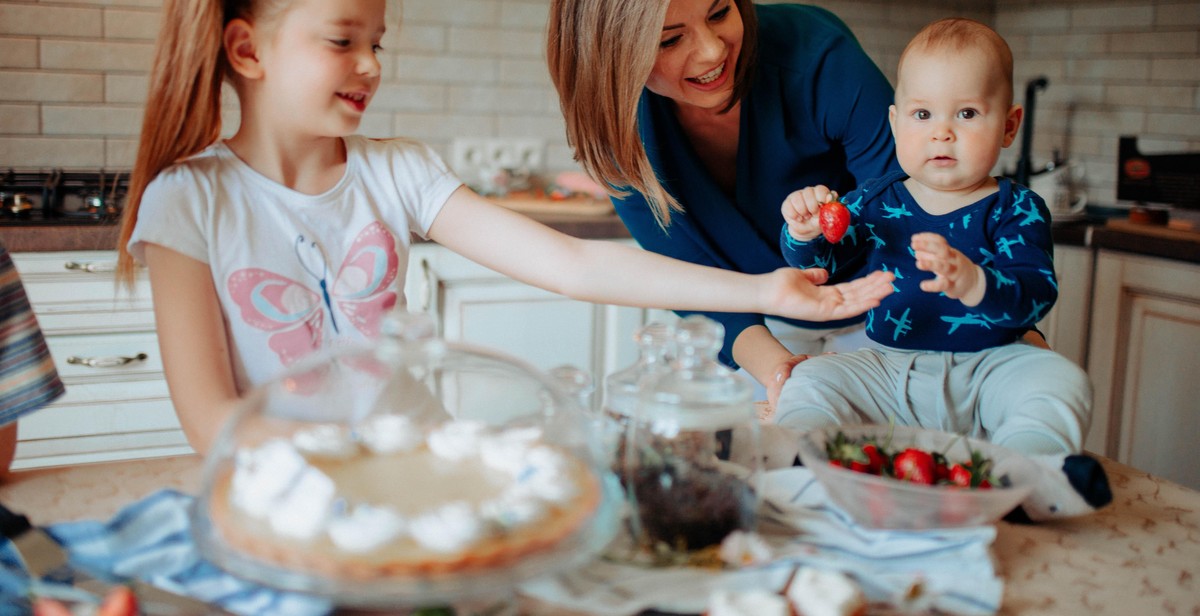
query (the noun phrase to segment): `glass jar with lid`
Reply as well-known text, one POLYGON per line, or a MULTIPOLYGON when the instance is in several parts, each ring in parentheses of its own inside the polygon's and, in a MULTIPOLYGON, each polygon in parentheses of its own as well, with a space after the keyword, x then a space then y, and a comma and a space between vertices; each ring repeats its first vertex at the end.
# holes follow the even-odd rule
POLYGON ((676 326, 674 359, 670 370, 641 383, 637 406, 627 434, 624 478, 632 505, 639 548, 652 564, 674 564, 704 559, 733 531, 753 532, 756 527, 761 472, 760 433, 749 384, 717 361, 716 355, 723 343, 723 326, 705 317, 695 314, 684 319, 676 326))

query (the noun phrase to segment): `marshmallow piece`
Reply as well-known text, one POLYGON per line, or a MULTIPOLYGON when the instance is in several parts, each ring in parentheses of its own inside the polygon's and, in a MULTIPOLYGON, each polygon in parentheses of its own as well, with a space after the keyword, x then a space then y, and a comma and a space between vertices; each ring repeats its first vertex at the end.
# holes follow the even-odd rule
POLYGON ((835 571, 827 571, 809 567, 802 567, 793 577, 786 591, 787 598, 798 612, 806 616, 853 616, 864 614, 867 606, 866 600, 859 586, 845 574, 835 571))
POLYGON ((410 526, 411 535, 421 545, 431 550, 444 553, 457 551, 477 541, 484 534, 484 525, 481 517, 472 510, 469 504, 461 501, 447 504, 433 511, 420 515, 411 521, 410 526))
POLYGON ((276 502, 308 466, 307 461, 300 455, 289 441, 282 439, 272 439, 256 449, 242 450, 237 453, 231 489, 231 499, 234 505, 257 520, 266 518, 274 508, 276 502))
POLYGON ((763 537, 756 533, 734 530, 721 542, 718 553, 721 560, 726 563, 735 566, 746 566, 768 562, 773 558, 772 550, 763 537))
POLYGON ((361 554, 370 552, 392 541, 401 535, 405 529, 405 523, 402 517, 389 508, 360 504, 346 515, 334 517, 330 522, 328 528, 330 539, 338 548, 351 553, 361 554))
POLYGON ((363 424, 358 431, 360 438, 367 448, 377 455, 383 455, 411 451, 420 445, 424 438, 417 426, 410 418, 398 415, 380 415, 363 424))
POLYGON ((273 531, 282 536, 304 541, 313 539, 324 529, 336 491, 336 486, 330 478, 316 468, 308 467, 302 471, 296 481, 275 505, 267 519, 273 531))
POLYGON ((359 448, 349 432, 340 426, 329 424, 322 424, 297 432, 293 435, 292 440, 298 450, 303 453, 315 457, 342 460, 357 456, 359 448))
POLYGON ((485 423, 471 421, 454 421, 445 424, 430 434, 427 440, 429 448, 434 454, 449 461, 460 461, 478 455, 481 441, 486 429, 485 423))
POLYGON ((739 591, 723 589, 717 589, 711 594, 707 611, 708 616, 790 616, 790 611, 787 600, 781 596, 765 590, 739 591))

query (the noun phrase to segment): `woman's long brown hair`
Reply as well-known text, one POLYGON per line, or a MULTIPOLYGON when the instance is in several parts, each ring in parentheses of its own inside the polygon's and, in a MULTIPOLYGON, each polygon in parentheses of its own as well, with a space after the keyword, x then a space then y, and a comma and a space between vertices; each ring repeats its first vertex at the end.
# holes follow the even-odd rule
POLYGON ((148 184, 168 166, 199 152, 217 140, 221 130, 220 109, 221 86, 225 73, 222 41, 225 11, 221 0, 165 0, 161 28, 157 41, 140 138, 119 234, 117 280, 128 287, 134 281, 134 261, 126 247, 136 224, 142 197, 148 184))
MULTIPOLYGON (((662 228, 669 226, 671 211, 683 211, 682 206, 661 184, 647 156, 640 135, 637 119, 639 101, 656 59, 669 0, 551 0, 547 36, 547 63, 558 94, 569 143, 586 172, 620 198, 634 191, 644 196, 662 228)), ((742 48, 735 74, 734 91, 725 111, 730 110, 749 90, 757 46, 757 20, 752 0, 734 0, 742 17, 744 32, 742 48)))

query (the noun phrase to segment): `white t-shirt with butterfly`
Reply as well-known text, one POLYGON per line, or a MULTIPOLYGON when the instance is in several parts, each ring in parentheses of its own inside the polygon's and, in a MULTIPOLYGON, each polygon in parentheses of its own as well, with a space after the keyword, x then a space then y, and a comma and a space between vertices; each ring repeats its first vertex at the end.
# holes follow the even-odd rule
POLYGON ((145 243, 159 244, 209 265, 225 317, 238 389, 243 391, 279 376, 287 366, 317 351, 376 337, 385 313, 404 304, 404 282, 412 233, 423 238, 450 194, 462 184, 436 153, 424 144, 401 138, 381 140, 346 136, 347 170, 337 185, 320 195, 301 194, 261 175, 238 158, 222 141, 161 173, 147 186, 128 248, 140 263, 145 243))

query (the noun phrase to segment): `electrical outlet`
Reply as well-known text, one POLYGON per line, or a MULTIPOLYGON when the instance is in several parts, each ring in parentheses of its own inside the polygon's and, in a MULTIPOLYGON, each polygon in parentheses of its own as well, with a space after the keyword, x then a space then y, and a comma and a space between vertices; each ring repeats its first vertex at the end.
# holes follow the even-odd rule
POLYGON ((539 173, 544 162, 545 142, 534 138, 457 138, 452 142, 450 164, 459 177, 478 190, 489 191, 494 189, 493 184, 497 173, 522 174, 526 175, 539 173))

